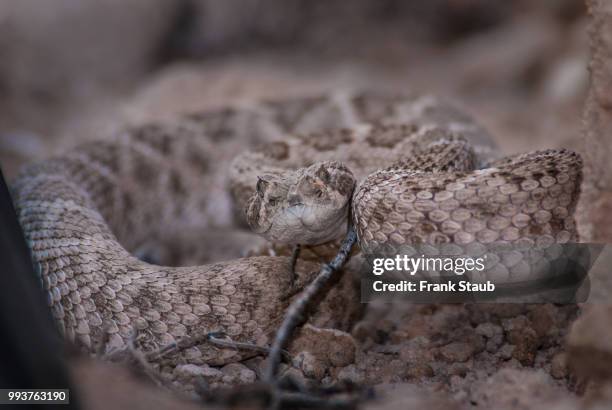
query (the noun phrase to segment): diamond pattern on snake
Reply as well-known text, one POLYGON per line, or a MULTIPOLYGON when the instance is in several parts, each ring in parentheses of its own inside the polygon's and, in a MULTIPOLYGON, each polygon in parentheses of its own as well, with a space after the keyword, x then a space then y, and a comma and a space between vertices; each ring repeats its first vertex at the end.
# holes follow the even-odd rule
MULTIPOLYGON (((582 163, 578 155, 565 149, 547 150, 501 158, 489 134, 466 114, 434 96, 392 95, 368 92, 342 93, 285 101, 265 102, 131 128, 107 140, 90 142, 26 168, 12 185, 16 208, 55 321, 65 336, 91 352, 106 338, 108 350, 126 345, 136 329, 139 348, 148 351, 197 333, 221 331, 236 341, 268 345, 291 299, 284 298, 291 286, 303 287, 318 269, 316 263, 300 265, 296 284, 292 285, 286 256, 256 256, 197 266, 177 267, 153 265, 132 255, 146 239, 189 226, 205 229, 231 225, 235 215, 243 216, 254 231, 277 243, 315 245, 342 238, 349 220, 356 228, 360 248, 369 251, 381 246, 420 243, 486 244, 495 241, 538 243, 561 243, 578 240, 573 216, 580 189, 582 163), (229 211, 229 203, 239 212, 229 211)), ((222 364, 242 359, 249 353, 202 343, 165 358, 167 363, 222 364)))

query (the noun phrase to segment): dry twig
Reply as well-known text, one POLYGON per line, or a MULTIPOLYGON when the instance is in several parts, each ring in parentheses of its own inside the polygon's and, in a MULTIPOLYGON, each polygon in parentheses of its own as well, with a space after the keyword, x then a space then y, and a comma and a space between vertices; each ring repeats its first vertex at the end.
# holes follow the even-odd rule
POLYGON ((291 335, 301 320, 305 312, 307 307, 311 301, 331 279, 333 273, 341 268, 347 260, 351 250, 357 238, 353 227, 350 225, 347 234, 337 254, 331 262, 323 266, 314 281, 308 285, 299 297, 289 306, 287 314, 277 333, 271 348, 266 369, 264 376, 264 380, 269 383, 275 384, 276 378, 281 360, 282 352, 291 335))

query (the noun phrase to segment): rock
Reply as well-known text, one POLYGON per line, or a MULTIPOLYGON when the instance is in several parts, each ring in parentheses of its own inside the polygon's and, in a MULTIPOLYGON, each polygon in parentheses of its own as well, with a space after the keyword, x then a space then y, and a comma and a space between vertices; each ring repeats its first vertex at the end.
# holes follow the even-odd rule
POLYGON ((455 376, 465 377, 469 370, 470 370, 468 366, 467 366, 463 363, 453 363, 448 367, 447 372, 448 375, 455 376))
POLYGON ((360 321, 355 325, 351 331, 351 335, 358 341, 363 342, 372 336, 372 332, 373 330, 370 322, 360 321))
POLYGON ((533 309, 529 314, 529 318, 531 323, 531 326, 535 331, 538 337, 542 338, 548 335, 552 328, 554 324, 555 320, 555 314, 554 309, 556 308, 552 305, 536 305, 533 309))
MULTIPOLYGON (((376 369, 375 378, 369 371, 365 374, 368 379, 368 383, 372 384, 387 383, 393 383, 401 381, 406 370, 406 364, 398 359, 393 359, 383 364, 380 368, 376 369)), ((367 366, 366 369, 370 369, 367 366)))
POLYGON ((485 337, 474 332, 473 328, 469 328, 469 333, 459 340, 468 344, 473 347, 473 354, 479 353, 485 350, 486 346, 486 339, 485 337))
POLYGON ((495 353, 503 343, 504 342, 504 338, 503 334, 498 334, 500 335, 496 335, 490 339, 486 342, 486 348, 487 352, 491 353, 495 353))
POLYGON ((294 366, 300 369, 306 377, 314 379, 320 381, 324 377, 326 372, 326 368, 325 364, 311 353, 307 351, 302 351, 295 356, 293 360, 294 366))
POLYGON ((561 379, 566 378, 568 374, 567 363, 567 357, 565 353, 562 352, 557 354, 552 358, 551 365, 551 370, 550 372, 553 377, 557 379, 561 379))
POLYGON ((400 360, 403 362, 404 374, 406 378, 419 380, 428 377, 433 377, 434 371, 430 365, 435 359, 434 349, 432 349, 430 339, 420 336, 403 343, 399 351, 400 360))
POLYGON ((312 355, 324 366, 343 367, 355 362, 357 346, 355 341, 350 334, 334 329, 321 329, 307 324, 301 328, 298 335, 291 344, 290 349, 291 352, 308 352, 312 355))
POLYGON ((422 315, 411 317, 399 328, 391 333, 390 339, 391 343, 396 344, 418 337, 425 337, 430 331, 430 324, 426 317, 422 315))
POLYGON ((515 337, 511 338, 515 343, 515 347, 511 355, 522 364, 528 366, 532 366, 534 363, 539 343, 536 332, 532 329, 528 327, 523 330, 521 338, 515 337))
MULTIPOLYGON (((509 319, 502 320, 502 325, 505 332, 509 335, 515 335, 518 340, 520 337, 520 332, 524 329, 530 326, 530 322, 528 318, 524 315, 520 315, 509 319)), ((515 341, 511 340, 509 342, 515 344, 515 341)))
POLYGON ((242 363, 248 368, 256 372, 257 373, 262 373, 265 371, 265 367, 267 363, 267 361, 262 357, 257 356, 259 357, 254 357, 250 359, 244 360, 242 363))
POLYGON ((443 360, 451 363, 454 362, 464 362, 470 359, 474 353, 474 347, 468 343, 462 342, 454 342, 444 346, 439 349, 439 352, 443 360))
POLYGON ((225 383, 240 384, 249 384, 255 382, 256 378, 255 372, 244 365, 239 363, 231 363, 221 368, 220 370, 224 375, 223 380, 225 383))
POLYGON ((503 328, 500 326, 490 322, 486 322, 478 325, 475 329, 476 334, 487 338, 485 345, 485 350, 490 353, 495 353, 499 348, 502 344, 504 340, 504 335, 503 328))
POLYGON ((510 359, 512 356, 513 351, 515 347, 509 344, 505 344, 499 349, 498 353, 501 359, 506 360, 510 359))
POLYGON ((429 363, 434 360, 434 356, 433 351, 430 345, 430 340, 425 337, 417 337, 406 342, 402 343, 399 353, 400 359, 408 364, 429 363))
POLYGON ((515 346, 515 347, 511 355, 522 364, 531 366, 534 363, 537 350, 540 344, 540 339, 536 331, 531 327, 531 323, 526 316, 521 315, 521 316, 503 321, 503 326, 506 333, 506 337, 509 342, 515 346))
POLYGON ((310 381, 306 379, 304 373, 299 369, 295 367, 291 366, 281 372, 283 378, 287 378, 301 386, 307 386, 310 381))
POLYGON ((337 377, 338 381, 349 381, 356 384, 361 384, 364 382, 365 378, 364 372, 357 368, 357 365, 352 364, 343 368, 338 372, 337 377))
POLYGON ((408 365, 404 375, 409 379, 421 380, 424 378, 429 378, 433 377, 435 373, 433 369, 429 364, 423 363, 417 363, 408 365))
POLYGON ((482 323, 477 326, 475 330, 477 334, 481 335, 489 339, 493 338, 497 335, 503 334, 503 330, 501 326, 495 324, 490 322, 485 322, 487 323, 482 323))
POLYGON ((371 337, 378 343, 384 343, 387 341, 397 325, 394 321, 387 319, 381 319, 375 323, 375 332, 371 337))

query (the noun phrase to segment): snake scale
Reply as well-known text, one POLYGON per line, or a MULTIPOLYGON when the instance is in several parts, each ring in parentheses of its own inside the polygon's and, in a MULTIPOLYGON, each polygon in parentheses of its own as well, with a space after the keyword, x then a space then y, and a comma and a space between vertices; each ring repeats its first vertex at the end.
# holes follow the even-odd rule
MULTIPOLYGON (((61 155, 27 167, 12 185, 16 208, 54 318, 65 336, 91 351, 108 336, 110 348, 125 345, 135 328, 143 349, 154 349, 189 335, 221 330, 238 342, 268 343, 290 300, 282 297, 290 285, 288 258, 271 256, 251 257, 200 266, 168 267, 146 263, 131 255, 140 243, 167 230, 190 226, 208 227, 228 222, 227 200, 217 201, 230 191, 238 209, 246 209, 247 220, 254 230, 272 240, 287 243, 318 244, 343 235, 350 214, 358 234, 360 247, 366 251, 387 243, 427 242, 487 243, 492 241, 563 242, 577 240, 573 217, 581 179, 580 156, 567 150, 547 150, 498 159, 490 136, 466 114, 431 96, 364 93, 340 93, 327 96, 268 102, 183 117, 177 120, 131 128, 111 139, 86 143, 61 155), (259 146, 230 160, 236 146, 249 146, 259 146)), ((181 351, 182 362, 220 364, 238 360, 242 353, 203 343, 181 351)), ((306 283, 313 275, 302 272, 298 283, 306 283)))

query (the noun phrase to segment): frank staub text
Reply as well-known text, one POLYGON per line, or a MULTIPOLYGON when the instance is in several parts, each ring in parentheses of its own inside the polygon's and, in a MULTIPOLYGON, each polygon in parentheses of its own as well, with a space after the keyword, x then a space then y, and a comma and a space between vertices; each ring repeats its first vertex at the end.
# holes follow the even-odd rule
POLYGON ((372 282, 373 292, 495 292, 495 285, 490 281, 476 283, 469 278, 474 273, 480 275, 485 269, 486 256, 478 258, 464 257, 446 257, 442 256, 430 257, 423 256, 411 257, 407 255, 397 255, 392 258, 373 258, 372 263, 372 274, 378 278, 372 282), (467 280, 456 280, 460 277, 465 277, 467 280), (443 278, 447 278, 446 282, 443 278))

